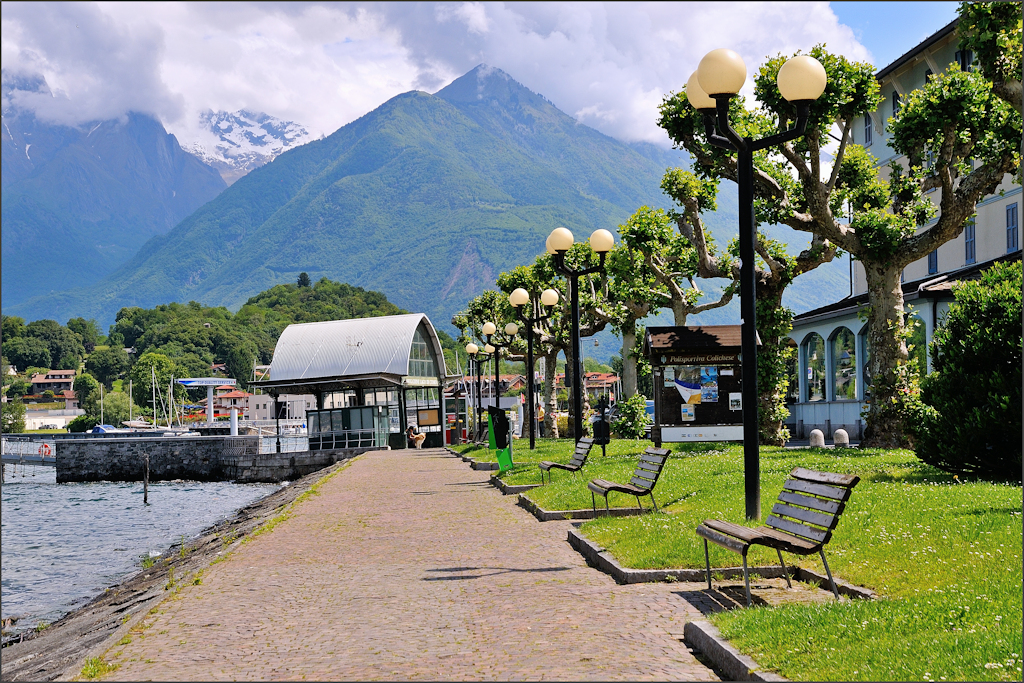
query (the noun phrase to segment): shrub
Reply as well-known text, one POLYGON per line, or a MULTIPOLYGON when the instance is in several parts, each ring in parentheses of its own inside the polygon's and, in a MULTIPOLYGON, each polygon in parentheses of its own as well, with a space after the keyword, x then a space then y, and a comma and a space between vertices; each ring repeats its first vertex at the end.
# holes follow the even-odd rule
POLYGON ((98 416, 86 415, 80 415, 68 423, 68 431, 82 433, 87 432, 99 423, 99 419, 98 416))
POLYGON ((1022 346, 1021 324, 1022 312, 1022 267, 1020 261, 993 265, 979 279, 954 286, 955 301, 934 336, 931 352, 933 371, 922 383, 922 400, 934 410, 926 412, 917 433, 917 455, 924 461, 948 472, 1006 480, 1021 480, 1022 448, 1022 403, 1021 380, 1022 346))
POLYGON ((619 418, 612 425, 617 435, 622 438, 637 439, 644 438, 648 420, 646 409, 646 398, 641 394, 635 394, 624 402, 619 404, 619 418))

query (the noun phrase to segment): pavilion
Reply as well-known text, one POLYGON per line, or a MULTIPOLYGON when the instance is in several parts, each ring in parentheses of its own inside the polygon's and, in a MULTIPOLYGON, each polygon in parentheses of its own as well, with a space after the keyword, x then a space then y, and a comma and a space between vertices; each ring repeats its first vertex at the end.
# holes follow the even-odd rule
POLYGON ((334 447, 340 442, 352 445, 385 445, 362 443, 385 430, 387 443, 393 448, 405 448, 405 427, 413 425, 426 434, 425 447, 444 446, 442 393, 447 377, 442 348, 434 327, 425 314, 406 314, 288 325, 278 340, 269 372, 269 378, 251 383, 275 398, 275 416, 279 416, 278 397, 283 394, 312 394, 316 400, 316 409, 307 411, 307 427, 311 449, 334 447), (351 410, 366 407, 373 410, 351 410))

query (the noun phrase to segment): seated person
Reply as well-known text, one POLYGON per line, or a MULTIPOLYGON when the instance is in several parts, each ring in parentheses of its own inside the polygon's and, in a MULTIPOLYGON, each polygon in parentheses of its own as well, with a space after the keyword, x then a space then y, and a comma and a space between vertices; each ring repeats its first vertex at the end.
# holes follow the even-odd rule
POLYGON ((414 425, 410 424, 407 430, 407 439, 409 447, 422 448, 422 444, 426 437, 426 434, 420 433, 414 425))

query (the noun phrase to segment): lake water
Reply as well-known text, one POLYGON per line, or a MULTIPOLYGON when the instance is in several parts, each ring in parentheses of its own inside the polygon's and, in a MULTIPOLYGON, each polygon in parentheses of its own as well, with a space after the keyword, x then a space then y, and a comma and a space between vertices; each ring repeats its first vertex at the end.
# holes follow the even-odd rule
POLYGON ((238 484, 223 482, 162 482, 149 484, 149 506, 143 506, 142 483, 89 483, 55 484, 55 467, 7 467, 2 490, 0 570, 2 581, 2 618, 19 617, 14 630, 29 628, 40 622, 52 622, 137 571, 142 556, 165 552, 169 545, 198 536, 204 529, 232 515, 235 511, 280 488, 279 484, 238 484))

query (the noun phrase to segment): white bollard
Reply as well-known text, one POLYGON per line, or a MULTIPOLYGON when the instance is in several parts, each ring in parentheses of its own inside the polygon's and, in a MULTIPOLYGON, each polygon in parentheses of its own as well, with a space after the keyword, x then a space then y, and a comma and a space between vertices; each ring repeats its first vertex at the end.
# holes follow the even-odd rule
POLYGON ((846 448, 850 446, 850 441, 848 433, 843 429, 837 429, 834 434, 833 439, 835 447, 846 448))
POLYGON ((230 415, 230 436, 238 436, 238 416, 236 407, 232 407, 230 415))
POLYGON ((809 439, 809 447, 824 447, 825 443, 824 440, 824 436, 822 431, 818 429, 815 429, 810 432, 809 439))

